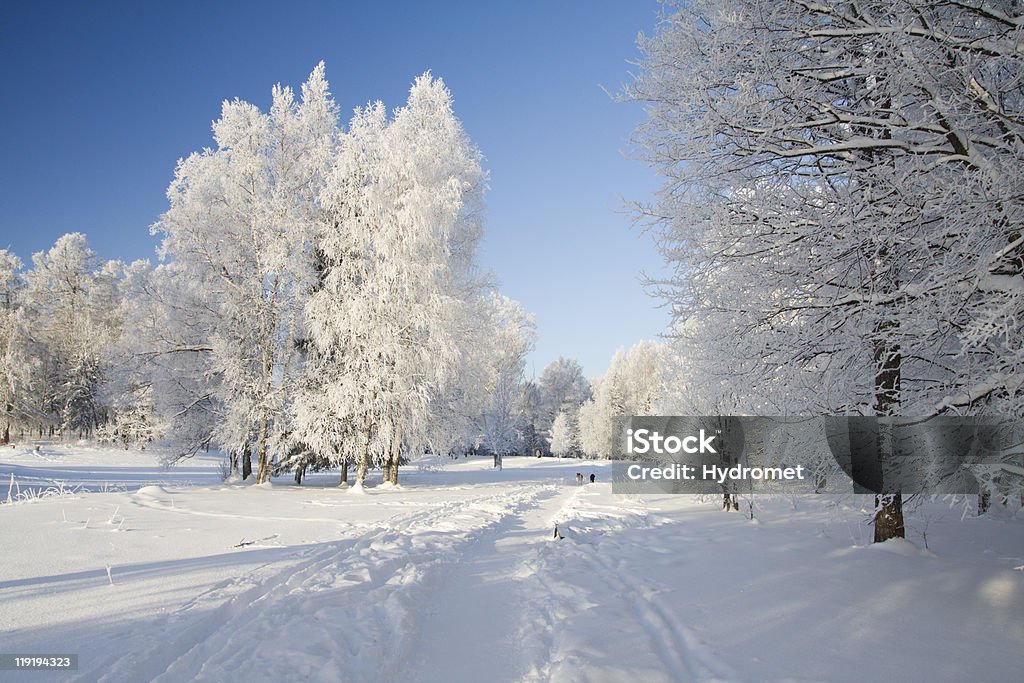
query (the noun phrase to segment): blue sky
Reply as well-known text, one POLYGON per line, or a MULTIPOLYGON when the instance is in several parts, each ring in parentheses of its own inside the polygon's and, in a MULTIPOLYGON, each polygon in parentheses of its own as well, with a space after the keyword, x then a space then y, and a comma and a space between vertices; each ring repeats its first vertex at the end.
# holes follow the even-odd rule
POLYGON ((428 69, 445 80, 454 94, 456 113, 485 156, 490 178, 487 232, 480 261, 494 271, 504 293, 520 301, 536 318, 540 338, 527 371, 530 375, 560 355, 578 358, 590 377, 602 373, 615 349, 661 333, 668 315, 639 285, 639 272, 660 273, 660 261, 650 240, 633 227, 622 201, 648 198, 658 180, 642 162, 624 158, 631 130, 644 117, 639 105, 616 103, 601 88, 614 92, 628 80, 638 32, 653 29, 658 9, 656 0, 561 0, 514 2, 434 2, 15 3, 0 18, 0 69, 4 84, 0 120, 5 137, 0 163, 0 247, 9 247, 26 261, 65 232, 81 231, 102 258, 153 259, 156 242, 147 229, 166 207, 165 192, 178 158, 212 143, 210 127, 222 100, 240 96, 266 109, 273 83, 299 85, 318 61, 325 60, 331 88, 343 112, 374 99, 399 107, 414 77, 428 69))

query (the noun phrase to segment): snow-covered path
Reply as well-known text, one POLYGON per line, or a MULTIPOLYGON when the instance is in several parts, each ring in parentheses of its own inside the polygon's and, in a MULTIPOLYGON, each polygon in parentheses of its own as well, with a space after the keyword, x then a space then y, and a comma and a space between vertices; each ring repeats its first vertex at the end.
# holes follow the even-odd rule
POLYGON ((421 614, 421 635, 407 657, 407 664, 395 680, 412 682, 445 681, 459 683, 521 681, 529 671, 530 661, 523 645, 527 601, 536 593, 534 566, 538 545, 551 541, 554 518, 576 494, 572 487, 562 487, 546 492, 518 513, 505 518, 466 548, 453 566, 445 570, 443 579, 421 614))
POLYGON ((180 681, 381 680, 410 660, 406 653, 420 635, 434 632, 436 626, 422 608, 433 599, 435 587, 454 566, 512 525, 518 511, 532 508, 538 498, 551 496, 557 489, 549 484, 527 483, 514 490, 489 490, 454 501, 432 502, 388 518, 370 528, 355 528, 349 538, 325 543, 301 552, 297 561, 276 563, 206 592, 164 623, 164 637, 172 637, 173 646, 149 651, 142 657, 134 650, 82 673, 82 680, 128 680, 141 672, 143 679, 166 682, 180 681), (192 613, 198 603, 216 605, 196 619, 192 613))

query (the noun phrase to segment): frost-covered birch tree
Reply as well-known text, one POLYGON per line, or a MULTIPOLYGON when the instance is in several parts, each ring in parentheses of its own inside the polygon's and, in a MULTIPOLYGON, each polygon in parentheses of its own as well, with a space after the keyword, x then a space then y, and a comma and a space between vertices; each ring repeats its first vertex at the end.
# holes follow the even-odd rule
MULTIPOLYGON (((116 413, 110 438, 127 447, 157 440, 168 447, 171 460, 190 456, 213 445, 218 426, 224 423, 224 409, 219 397, 221 375, 217 369, 210 340, 211 332, 218 324, 218 310, 212 306, 205 290, 190 277, 187 263, 174 261, 154 268, 147 262, 135 262, 125 270, 121 316, 124 322, 123 331, 113 350, 118 362, 112 388, 116 413)), ((231 470, 250 474, 239 453, 235 452, 231 470)))
POLYGON ((579 424, 582 419, 582 407, 579 411, 571 412, 567 410, 560 411, 553 422, 551 429, 551 452, 558 456, 566 456, 577 457, 580 451, 580 433, 579 424))
POLYGON ((579 362, 575 359, 560 357, 545 367, 537 384, 540 394, 540 420, 538 427, 548 434, 557 414, 563 410, 574 412, 587 400, 591 397, 591 387, 579 362))
MULTIPOLYGON (((646 58, 628 96, 648 103, 649 118, 636 137, 643 154, 667 180, 649 213, 659 246, 676 275, 658 284, 677 317, 675 329, 699 372, 731 404, 759 408, 773 402, 781 415, 842 413, 917 416, 988 413, 1020 416, 1024 408, 1021 337, 1024 194, 1023 56, 1018 48, 1024 28, 1020 3, 922 0, 817 3, 799 1, 731 0, 669 3, 655 35, 640 40, 646 58)), ((876 520, 876 540, 903 534, 899 495, 883 498, 876 520)))
POLYGON ((114 261, 102 262, 89 247, 83 233, 72 233, 61 236, 50 250, 34 254, 32 267, 25 275, 23 299, 26 342, 34 361, 31 366, 31 394, 36 405, 35 414, 63 435, 89 436, 106 421, 107 411, 101 392, 108 369, 106 351, 119 332, 118 287, 121 265, 114 261))
POLYGON ((533 346, 536 334, 532 316, 527 315, 519 303, 504 296, 493 294, 488 303, 489 325, 480 331, 488 347, 488 365, 491 370, 484 412, 481 421, 483 444, 492 452, 503 455, 513 453, 522 440, 524 425, 522 400, 524 374, 526 357, 533 346))
POLYGON ((612 358, 608 371, 604 375, 593 382, 593 396, 579 408, 578 423, 579 441, 583 451, 590 456, 608 458, 612 450, 612 419, 618 416, 669 414, 667 379, 671 365, 667 348, 662 343, 644 340, 627 349, 619 349, 612 358))
POLYGON ((0 408, 3 422, 0 426, 0 443, 9 443, 15 425, 24 428, 34 411, 28 389, 31 378, 32 358, 28 346, 29 342, 24 311, 20 301, 24 287, 23 263, 17 256, 6 250, 0 250, 0 408))
POLYGON ((361 487, 370 466, 383 466, 386 480, 395 484, 401 457, 432 443, 432 411, 458 373, 463 325, 479 292, 475 289, 474 256, 481 229, 479 203, 485 180, 479 157, 452 111, 451 96, 443 82, 426 74, 415 81, 406 104, 389 119, 382 103, 358 110, 340 144, 337 159, 320 199, 325 211, 316 240, 323 265, 322 286, 309 300, 307 315, 313 349, 309 371, 317 377, 295 411, 300 433, 322 454, 352 451, 357 464, 356 485, 361 487))
POLYGON ((316 226, 314 237, 319 278, 305 306, 308 333, 306 370, 294 406, 294 440, 310 449, 314 455, 342 467, 342 483, 347 483, 347 465, 361 462, 360 484, 365 476, 366 454, 369 447, 368 430, 372 414, 371 402, 360 403, 364 383, 371 381, 373 350, 362 326, 369 324, 366 313, 371 294, 363 290, 370 284, 375 226, 382 218, 380 207, 373 205, 372 192, 383 163, 387 113, 382 102, 357 110, 341 139, 320 199, 325 210, 316 226))
POLYGON ((310 245, 319 205, 317 200, 333 151, 336 132, 336 114, 321 62, 303 86, 299 101, 289 87, 274 86, 269 114, 240 99, 223 103, 221 117, 213 125, 216 148, 193 154, 179 162, 168 196, 171 206, 152 230, 163 237, 161 255, 177 265, 193 285, 193 294, 213 313, 205 342, 212 354, 211 371, 220 379, 214 389, 224 412, 215 436, 216 444, 236 453, 255 451, 258 482, 266 481, 271 473, 272 450, 277 455, 286 440, 288 403, 295 378, 300 316, 313 276, 310 245))

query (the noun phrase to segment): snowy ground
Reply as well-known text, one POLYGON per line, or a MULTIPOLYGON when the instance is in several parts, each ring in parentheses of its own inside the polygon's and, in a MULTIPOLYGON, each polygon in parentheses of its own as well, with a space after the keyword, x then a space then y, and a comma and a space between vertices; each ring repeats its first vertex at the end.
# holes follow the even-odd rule
POLYGON ((306 485, 223 486, 216 459, 197 459, 167 473, 148 454, 74 446, 44 446, 38 455, 23 447, 0 452, 0 499, 15 501, 0 507, 0 653, 78 653, 77 673, 0 672, 0 680, 165 681, 868 681, 1019 681, 1024 650, 1024 516, 966 519, 943 504, 930 504, 908 518, 910 540, 870 546, 866 511, 822 497, 764 499, 757 524, 686 496, 619 497, 610 492, 610 470, 600 463, 506 458, 503 472, 491 469, 489 460, 427 461, 403 469, 401 488, 369 488, 362 494, 334 487, 336 474, 311 475, 306 485), (575 472, 596 473, 598 484, 576 486, 575 472))

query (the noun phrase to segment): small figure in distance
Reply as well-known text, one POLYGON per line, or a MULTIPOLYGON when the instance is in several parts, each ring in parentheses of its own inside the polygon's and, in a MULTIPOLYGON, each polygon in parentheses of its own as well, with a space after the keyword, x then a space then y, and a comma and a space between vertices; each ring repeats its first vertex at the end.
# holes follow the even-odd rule
POLYGON ((589 476, 590 483, 594 483, 596 479, 596 475, 593 473, 592 472, 589 476))
POLYGON ((584 482, 584 477, 582 473, 577 471, 576 476, 576 480, 578 485, 582 485, 584 482))

